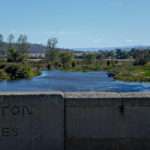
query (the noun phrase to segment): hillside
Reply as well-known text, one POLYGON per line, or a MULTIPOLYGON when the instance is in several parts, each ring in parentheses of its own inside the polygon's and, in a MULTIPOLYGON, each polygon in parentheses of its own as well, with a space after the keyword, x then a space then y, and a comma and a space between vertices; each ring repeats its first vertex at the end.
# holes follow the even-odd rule
MULTIPOLYGON (((36 53, 45 53, 45 52, 47 48, 47 47, 41 44, 36 44, 30 43, 29 45, 28 52, 31 53, 35 54, 36 53)), ((4 42, 3 47, 0 48, 0 55, 4 53, 8 48, 8 45, 9 44, 5 43, 4 42)), ((71 49, 57 48, 58 50, 67 51, 73 51, 71 49)), ((13 47, 16 47, 18 45, 14 44, 13 47)))

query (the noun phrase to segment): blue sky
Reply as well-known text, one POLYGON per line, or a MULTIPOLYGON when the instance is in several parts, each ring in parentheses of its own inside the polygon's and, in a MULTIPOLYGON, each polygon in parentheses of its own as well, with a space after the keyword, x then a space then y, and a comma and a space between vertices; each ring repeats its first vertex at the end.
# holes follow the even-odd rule
POLYGON ((47 39, 50 37, 57 37, 59 40, 59 47, 73 48, 104 47, 128 46, 137 45, 150 45, 150 0, 0 0, 0 31, 6 38, 10 32, 18 36, 18 34, 23 33, 27 34, 30 41, 34 43, 36 42, 46 44, 47 39))

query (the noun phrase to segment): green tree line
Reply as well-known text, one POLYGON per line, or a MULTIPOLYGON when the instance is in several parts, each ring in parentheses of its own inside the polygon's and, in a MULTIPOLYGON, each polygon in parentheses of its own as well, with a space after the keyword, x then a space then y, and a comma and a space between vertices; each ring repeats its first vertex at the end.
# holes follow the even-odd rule
MULTIPOLYGON (((47 68, 48 69, 59 69, 73 71, 87 71, 96 70, 96 71, 114 68, 123 60, 127 60, 129 62, 127 66, 130 66, 132 63, 132 66, 144 66, 150 63, 150 49, 148 48, 133 48, 130 50, 114 49, 116 50, 104 50, 106 51, 101 50, 93 52, 81 52, 81 54, 80 58, 75 54, 78 52, 71 50, 65 50, 57 47, 58 42, 58 38, 49 38, 47 41, 47 46, 45 46, 45 57, 44 59, 36 63, 34 61, 30 61, 29 54, 29 48, 31 44, 31 43, 28 42, 28 37, 21 33, 17 39, 13 34, 11 34, 7 37, 7 41, 5 41, 3 36, 4 35, 0 34, 0 56, 2 56, 0 60, 0 79, 13 79, 31 78, 34 76, 39 74, 41 69, 47 68)), ((120 67, 124 68, 123 66, 120 67)))

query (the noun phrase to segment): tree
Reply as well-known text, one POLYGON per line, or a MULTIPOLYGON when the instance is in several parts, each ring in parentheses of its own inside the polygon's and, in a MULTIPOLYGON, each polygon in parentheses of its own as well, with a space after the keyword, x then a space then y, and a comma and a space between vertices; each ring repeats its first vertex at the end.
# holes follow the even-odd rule
POLYGON ((0 34, 0 55, 3 56, 5 55, 5 52, 3 48, 4 48, 4 43, 3 39, 4 41, 3 36, 4 35, 0 34))
POLYGON ((19 54, 15 48, 9 48, 7 54, 7 61, 10 62, 19 62, 20 61, 19 58, 19 54))
POLYGON ((106 55, 105 53, 106 58, 110 58, 111 59, 115 58, 115 51, 111 50, 112 51, 106 51, 106 55))
POLYGON ((11 34, 8 36, 8 40, 9 48, 12 48, 12 46, 14 42, 15 37, 13 36, 15 35, 11 34))
POLYGON ((137 65, 144 65, 148 62, 150 61, 150 54, 148 50, 136 50, 134 53, 134 57, 135 61, 134 64, 137 65))
POLYGON ((121 57, 122 52, 121 49, 116 49, 116 58, 118 59, 122 58, 121 57))
POLYGON ((57 38, 50 38, 49 40, 48 38, 47 46, 49 50, 55 49, 58 42, 57 38))
POLYGON ((12 80, 23 79, 29 79, 33 77, 34 75, 35 74, 30 66, 26 64, 20 64, 16 63, 14 64, 10 64, 5 67, 5 71, 7 76, 9 76, 6 78, 10 77, 8 78, 12 80))
POLYGON ((100 50, 99 50, 97 54, 97 58, 98 60, 102 60, 105 59, 105 55, 104 51, 100 50))
POLYGON ((2 33, 1 35, 0 33, 0 47, 2 47, 4 42, 3 39, 4 41, 3 37, 2 33))
POLYGON ((68 67, 72 66, 72 61, 73 63, 74 58, 73 54, 70 52, 62 52, 60 56, 61 62, 64 68, 70 68, 68 67))
POLYGON ((17 50, 20 55, 20 59, 23 61, 27 58, 28 54, 28 51, 29 45, 27 41, 27 36, 22 34, 18 37, 17 44, 17 50))
POLYGON ((96 53, 88 53, 90 54, 86 54, 85 57, 85 62, 88 64, 92 64, 96 63, 96 53))
POLYGON ((52 49, 54 50, 48 50, 46 54, 46 58, 50 61, 51 61, 51 63, 55 64, 53 63, 58 62, 59 62, 59 54, 60 54, 58 50, 52 49))
POLYGON ((55 38, 50 38, 52 39, 48 39, 47 45, 46 58, 51 61, 51 63, 55 64, 53 63, 58 62, 59 62, 59 52, 56 48, 56 46, 58 42, 59 41, 55 38))
POLYGON ((28 42, 27 41, 27 36, 22 34, 18 37, 17 44, 18 44, 18 48, 21 52, 25 52, 26 53, 29 46, 28 42))
POLYGON ((119 59, 127 59, 129 56, 127 51, 126 50, 116 49, 116 58, 119 59))

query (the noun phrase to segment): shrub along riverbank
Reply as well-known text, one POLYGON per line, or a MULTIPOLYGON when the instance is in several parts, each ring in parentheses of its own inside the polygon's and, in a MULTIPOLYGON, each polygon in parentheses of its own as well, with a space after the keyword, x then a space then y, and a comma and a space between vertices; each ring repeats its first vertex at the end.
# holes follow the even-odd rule
POLYGON ((89 71, 107 71, 109 76, 113 77, 114 79, 126 81, 137 81, 144 82, 142 81, 149 82, 150 80, 150 51, 148 50, 132 50, 128 52, 127 51, 123 52, 121 50, 117 50, 114 54, 114 52, 110 54, 107 52, 109 55, 105 58, 110 57, 110 59, 105 59, 103 55, 95 52, 85 53, 82 55, 82 59, 75 59, 75 57, 72 52, 64 52, 54 49, 47 51, 47 56, 46 54, 47 59, 49 62, 47 68, 51 70, 52 69, 58 69, 68 71, 80 71, 84 72, 89 71), (128 57, 126 57, 125 53, 128 53, 128 57))
POLYGON ((112 77, 117 80, 128 81, 133 81, 146 82, 150 82, 150 64, 147 64, 142 66, 138 65, 134 65, 131 63, 118 63, 120 64, 113 65, 105 68, 106 71, 108 71, 108 75, 112 77))
MULTIPOLYGON (((128 81, 129 81, 150 82, 150 63, 148 63, 142 66, 138 65, 133 65, 133 63, 131 62, 127 62, 105 61, 101 61, 93 64, 86 64, 82 62, 72 62, 74 63, 67 66, 59 65, 58 66, 50 65, 50 63, 47 63, 47 69, 51 70, 56 69, 66 71, 79 71, 83 72, 94 71, 106 71, 108 72, 108 76, 112 77, 117 80, 128 81)), ((32 62, 33 63, 11 63, 5 62, 7 63, 0 63, 0 80, 11 80, 26 79, 30 79, 34 77, 35 76, 40 75, 40 70, 45 69, 44 64, 42 63, 36 63, 36 64, 32 62)))
POLYGON ((31 78, 40 74, 40 71, 36 69, 34 69, 31 67, 30 66, 30 65, 26 63, 27 64, 17 63, 8 63, 6 64, 0 64, 0 80, 11 80, 26 79, 31 79, 31 78))
POLYGON ((27 40, 27 36, 21 34, 16 41, 14 35, 10 34, 8 37, 8 42, 3 41, 3 37, 0 33, 0 53, 3 57, 0 58, 0 80, 9 80, 26 79, 30 79, 35 76, 40 74, 40 70, 48 68, 46 69, 50 70, 55 69, 67 71, 80 71, 84 72, 89 71, 107 71, 109 76, 113 77, 114 79, 126 81, 141 81, 150 82, 150 48, 142 49, 136 49, 134 48, 129 51, 125 50, 118 49, 109 51, 85 52, 81 52, 81 53, 73 51, 56 48, 58 42, 57 38, 52 38, 48 39, 47 46, 44 50, 45 54, 45 57, 39 56, 40 61, 37 61, 35 58, 31 60, 31 53, 29 53, 29 49, 30 45, 27 40))

